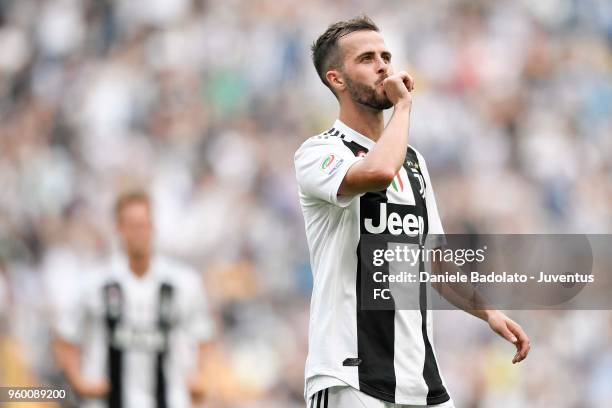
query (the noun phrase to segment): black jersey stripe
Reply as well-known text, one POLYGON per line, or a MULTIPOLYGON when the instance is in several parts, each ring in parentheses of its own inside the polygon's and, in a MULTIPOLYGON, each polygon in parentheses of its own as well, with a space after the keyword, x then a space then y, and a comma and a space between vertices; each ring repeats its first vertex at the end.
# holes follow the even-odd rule
MULTIPOLYGON (((423 370, 423 377, 428 388, 428 393, 426 397, 426 401, 428 405, 439 404, 451 399, 442 382, 437 363, 427 331, 427 283, 421 282, 419 288, 419 300, 421 319, 422 320, 421 329, 425 350, 425 356, 423 370)), ((409 147, 407 153, 406 160, 403 166, 407 172, 409 181, 415 198, 415 205, 424 207, 424 225, 425 223, 424 235, 427 236, 428 232, 428 223, 427 208, 423 190, 420 183, 425 181, 421 171, 421 166, 415 151, 409 147), (408 165, 409 161, 417 165, 415 170, 408 165), (419 181, 417 174, 421 176, 419 181)), ((425 266, 421 260, 419 270, 423 271, 425 266)))
MULTIPOLYGON (((436 359, 427 333, 427 294, 426 283, 421 282, 419 290, 420 294, 420 311, 422 319, 422 324, 421 328, 425 349, 425 357, 423 371, 423 376, 428 388, 428 393, 426 397, 427 405, 439 404, 448 401, 450 398, 442 382, 439 372, 436 359)), ((422 262, 420 267, 423 268, 422 262)))
POLYGON ((156 402, 156 408, 167 408, 166 393, 166 379, 164 367, 165 355, 167 354, 164 352, 160 352, 156 357, 156 388, 155 392, 156 402))
POLYGON ((123 392, 122 388, 123 378, 123 350, 115 344, 115 334, 122 317, 123 309, 123 296, 121 287, 118 282, 112 282, 104 286, 105 317, 107 342, 108 346, 107 353, 108 363, 107 367, 110 386, 110 390, 106 399, 109 408, 121 408, 123 404, 123 392))
POLYGON ((165 365, 167 359, 169 344, 169 335, 171 323, 170 311, 174 290, 173 286, 167 283, 162 283, 160 289, 158 311, 158 327, 163 336, 163 349, 158 352, 156 358, 156 404, 157 408, 167 408, 167 385, 165 365))
MULTIPOLYGON (((396 380, 394 367, 395 311, 393 307, 388 310, 363 310, 361 296, 362 284, 361 237, 357 247, 356 298, 357 344, 358 356, 361 362, 358 366, 359 384, 360 390, 377 398, 394 403, 396 380)), ((378 192, 369 192, 360 197, 360 236, 367 233, 363 227, 365 217, 376 218, 379 213, 374 209, 373 202, 377 207, 380 203, 387 202, 386 189, 378 192)), ((367 151, 366 148, 354 142, 342 141, 356 156, 361 151, 367 151)), ((384 285, 388 290, 388 282, 384 285)))
MULTIPOLYGON (((358 368, 360 390, 377 398, 390 402, 395 403, 395 393, 396 381, 394 363, 395 323, 395 308, 391 307, 386 310, 371 310, 363 309, 362 302, 362 279, 364 278, 361 258, 362 238, 367 233, 363 227, 366 216, 371 217, 372 211, 367 211, 368 203, 372 208, 371 203, 374 196, 381 202, 386 202, 386 191, 375 193, 366 193, 360 199, 361 210, 360 215, 361 235, 357 250, 356 302, 357 308, 357 336, 358 356, 362 361, 358 368)), ((388 283, 383 283, 382 288, 389 289, 388 283)))

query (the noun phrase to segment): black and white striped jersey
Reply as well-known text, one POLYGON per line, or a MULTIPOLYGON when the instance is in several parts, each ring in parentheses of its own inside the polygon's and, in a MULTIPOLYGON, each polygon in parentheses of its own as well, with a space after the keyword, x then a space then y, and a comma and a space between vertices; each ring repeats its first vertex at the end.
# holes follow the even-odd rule
MULTIPOLYGON (((306 400, 320 390, 336 385, 349 385, 381 400, 400 404, 421 405, 440 404, 450 400, 439 371, 432 341, 432 312, 426 308, 426 299, 420 299, 422 307, 411 310, 368 310, 362 307, 359 294, 362 275, 360 244, 370 234, 388 234, 398 236, 416 236, 423 242, 428 234, 444 234, 423 155, 408 146, 405 163, 387 189, 355 196, 338 196, 338 189, 347 171, 355 162, 364 158, 375 143, 338 120, 331 129, 304 142, 295 154, 295 165, 300 201, 303 213, 314 283, 310 309, 309 348, 305 371, 305 394, 306 400)), ((426 292, 422 291, 417 296, 426 297, 426 292)))
POLYGON ((168 258, 157 256, 152 259, 149 270, 141 277, 135 276, 129 269, 127 258, 117 254, 109 263, 108 267, 83 283, 82 289, 70 312, 62 315, 56 325, 56 331, 66 341, 79 345, 82 353, 81 368, 82 375, 89 381, 108 380, 112 391, 104 398, 84 399, 80 406, 90 408, 154 407, 185 408, 192 406, 186 381, 195 368, 196 345, 211 338, 213 328, 212 319, 208 313, 202 281, 195 271, 168 258))

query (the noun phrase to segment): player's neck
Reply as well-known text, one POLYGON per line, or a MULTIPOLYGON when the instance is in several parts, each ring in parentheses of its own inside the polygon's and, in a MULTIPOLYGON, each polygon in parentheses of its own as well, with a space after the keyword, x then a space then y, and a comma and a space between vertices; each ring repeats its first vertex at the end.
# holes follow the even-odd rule
POLYGON ((148 270, 150 265, 150 254, 128 254, 128 257, 130 270, 136 277, 140 278, 144 276, 148 270))
POLYGON ((351 103, 344 106, 341 105, 339 119, 346 125, 357 132, 369 138, 375 142, 380 138, 384 129, 384 120, 383 111, 370 108, 369 107, 353 103, 351 103))

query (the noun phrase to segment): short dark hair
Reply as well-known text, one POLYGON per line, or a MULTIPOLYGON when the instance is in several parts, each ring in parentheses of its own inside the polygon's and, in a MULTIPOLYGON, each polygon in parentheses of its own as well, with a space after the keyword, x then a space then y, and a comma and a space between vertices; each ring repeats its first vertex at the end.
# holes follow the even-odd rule
POLYGON ((142 190, 132 190, 123 193, 119 195, 115 203, 114 210, 115 220, 119 221, 122 210, 129 205, 136 203, 141 203, 147 205, 150 209, 151 205, 151 201, 148 193, 142 190))
POLYGON ((379 32, 379 29, 373 21, 366 15, 362 15, 346 21, 340 21, 330 25, 324 33, 313 43, 311 47, 313 63, 318 74, 323 83, 335 94, 335 93, 325 77, 326 72, 331 68, 341 68, 342 64, 342 56, 338 44, 338 40, 342 37, 353 32, 363 30, 369 30, 379 32))

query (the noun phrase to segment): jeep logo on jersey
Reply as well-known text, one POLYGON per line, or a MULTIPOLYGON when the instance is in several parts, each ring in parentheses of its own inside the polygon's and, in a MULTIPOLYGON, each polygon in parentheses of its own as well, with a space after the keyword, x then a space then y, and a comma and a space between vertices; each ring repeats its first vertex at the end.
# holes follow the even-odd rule
POLYGON ((119 349, 134 349, 148 351, 160 351, 164 350, 165 340, 164 335, 160 330, 156 329, 135 328, 122 325, 117 328, 112 339, 112 344, 119 349))
POLYGON ((321 162, 320 169, 325 173, 329 175, 333 174, 342 164, 344 160, 336 155, 334 154, 330 154, 325 156, 321 162))
POLYGON ((422 216, 409 213, 406 214, 402 217, 399 213, 391 211, 387 215, 387 203, 380 203, 380 209, 378 225, 374 225, 372 218, 365 218, 364 225, 366 231, 372 234, 382 234, 386 231, 393 235, 397 235, 404 234, 410 237, 416 237, 424 234, 424 221, 422 216))

